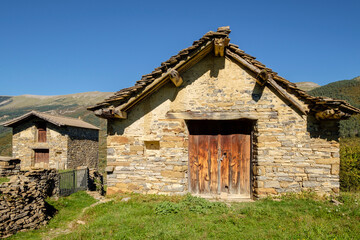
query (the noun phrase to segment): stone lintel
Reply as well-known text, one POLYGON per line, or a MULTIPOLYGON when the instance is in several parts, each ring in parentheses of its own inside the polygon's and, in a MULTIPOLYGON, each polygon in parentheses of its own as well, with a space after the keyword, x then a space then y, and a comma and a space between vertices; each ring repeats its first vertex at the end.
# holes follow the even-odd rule
POLYGON ((166 116, 171 119, 175 119, 196 120, 232 120, 243 119, 258 120, 256 119, 258 118, 253 115, 245 113, 235 112, 167 112, 166 116))

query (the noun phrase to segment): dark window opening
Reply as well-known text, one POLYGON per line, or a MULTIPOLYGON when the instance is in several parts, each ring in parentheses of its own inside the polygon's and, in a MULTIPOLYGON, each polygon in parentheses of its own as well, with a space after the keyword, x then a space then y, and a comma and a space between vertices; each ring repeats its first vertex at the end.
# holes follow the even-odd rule
POLYGON ((253 125, 254 121, 240 119, 242 120, 188 120, 186 121, 190 135, 215 135, 222 134, 220 135, 241 134, 251 134, 252 128, 253 130, 253 125))

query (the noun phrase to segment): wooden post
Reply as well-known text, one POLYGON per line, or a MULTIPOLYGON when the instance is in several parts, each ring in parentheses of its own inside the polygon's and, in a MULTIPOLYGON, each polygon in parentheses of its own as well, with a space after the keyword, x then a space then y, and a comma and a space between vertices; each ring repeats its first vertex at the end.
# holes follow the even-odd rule
POLYGON ((224 57, 225 49, 225 47, 227 47, 230 41, 230 39, 228 38, 218 38, 214 39, 214 50, 215 56, 217 56, 224 57))

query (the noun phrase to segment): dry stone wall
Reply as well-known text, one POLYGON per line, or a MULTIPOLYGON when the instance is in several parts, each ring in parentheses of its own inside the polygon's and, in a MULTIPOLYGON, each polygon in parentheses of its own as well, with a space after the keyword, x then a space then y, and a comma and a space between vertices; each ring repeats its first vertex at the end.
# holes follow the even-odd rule
MULTIPOLYGON (((168 112, 196 112, 204 114, 209 113, 237 113, 255 119, 252 143, 253 152, 252 159, 252 189, 254 197, 261 197, 311 189, 321 194, 327 194, 339 191, 339 162, 338 121, 319 121, 301 114, 277 94, 275 90, 268 87, 262 87, 256 83, 256 77, 236 63, 226 58, 216 58, 209 55, 202 60, 195 66, 182 74, 184 82, 182 86, 177 88, 171 83, 166 84, 154 94, 134 107, 128 114, 128 118, 124 120, 108 120, 107 156, 108 168, 107 182, 109 194, 129 191, 142 193, 183 194, 188 191, 188 138, 189 134, 185 119, 169 119, 168 112)), ((298 101, 306 110, 307 105, 298 101)))
POLYGON ((20 164, 21 160, 19 159, 8 157, 4 157, 0 156, 0 177, 15 175, 19 173, 20 169, 20 164))
POLYGON ((49 207, 45 201, 46 197, 58 194, 58 176, 56 170, 34 170, 32 171, 21 172, 21 174, 10 177, 10 182, 0 184, 0 237, 4 237, 9 236, 20 230, 31 229, 35 229, 46 224, 54 213, 54 211, 49 207))
POLYGON ((90 168, 98 168, 98 140, 99 131, 97 130, 88 129, 80 128, 68 127, 68 130, 67 130, 69 138, 68 141, 68 169, 75 169, 80 166, 86 166, 90 168))

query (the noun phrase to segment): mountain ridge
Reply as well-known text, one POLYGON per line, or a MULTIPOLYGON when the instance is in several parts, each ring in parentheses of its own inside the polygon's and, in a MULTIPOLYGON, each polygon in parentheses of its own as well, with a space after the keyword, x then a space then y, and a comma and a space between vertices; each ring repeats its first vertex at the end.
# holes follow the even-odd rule
POLYGON ((315 89, 319 87, 322 87, 318 84, 313 82, 299 82, 295 83, 299 89, 306 91, 309 91, 315 89))

